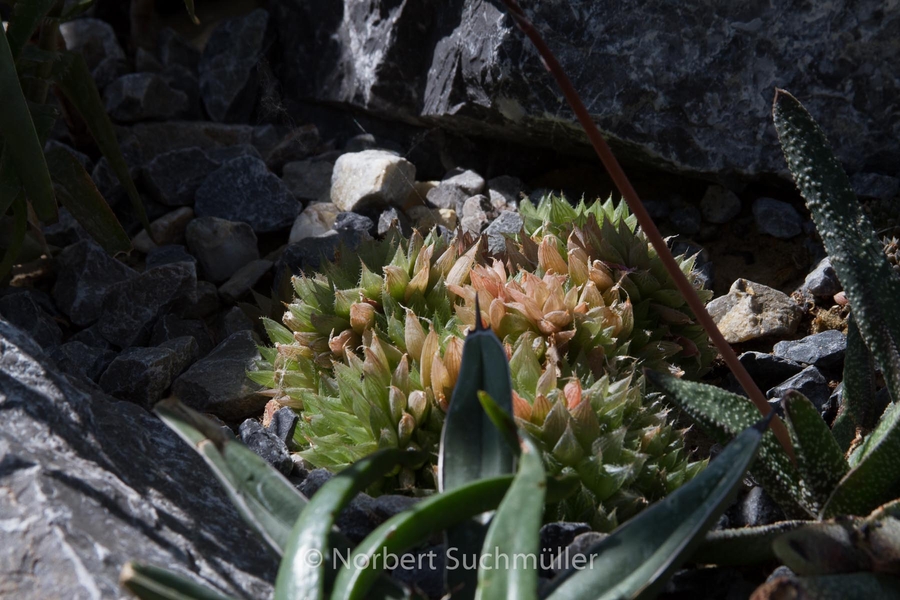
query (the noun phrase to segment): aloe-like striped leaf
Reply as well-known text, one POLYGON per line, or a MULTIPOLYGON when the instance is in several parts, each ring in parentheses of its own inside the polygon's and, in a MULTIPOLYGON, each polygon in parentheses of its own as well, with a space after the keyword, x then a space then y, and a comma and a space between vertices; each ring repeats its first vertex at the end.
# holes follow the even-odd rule
POLYGON ((606 538, 590 549, 590 555, 598 557, 585 568, 571 568, 560 576, 547 600, 591 599, 652 598, 660 590, 671 573, 687 560, 703 539, 704 534, 716 521, 734 497, 748 467, 755 457, 771 418, 772 414, 768 418, 741 432, 706 469, 688 483, 627 522, 606 538))
POLYGON ((798 471, 815 507, 822 507, 836 488, 841 479, 850 469, 841 449, 832 435, 831 431, 813 404, 799 392, 792 390, 785 395, 783 403, 787 425, 795 451, 798 471))
POLYGON ((4 156, 8 152, 17 169, 19 178, 26 191, 28 199, 38 218, 44 221, 54 221, 57 216, 57 206, 52 184, 41 144, 26 100, 20 85, 15 64, 5 32, 0 27, 0 108, 0 134, 4 139, 4 156))
POLYGON ((695 564, 712 564, 720 566, 744 566, 773 561, 776 557, 771 544, 783 534, 808 524, 807 520, 794 520, 792 521, 783 521, 764 526, 717 530, 707 533, 703 542, 690 559, 695 564))
MULTIPOLYGON (((439 452, 439 478, 441 490, 446 491, 472 481, 514 472, 514 453, 482 407, 478 396, 479 392, 486 392, 501 410, 512 415, 512 385, 507 357, 501 343, 491 329, 482 327, 480 308, 476 302, 476 327, 467 336, 464 344, 459 375, 444 422, 439 452)), ((488 515, 483 515, 479 519, 461 523, 447 530, 445 538, 446 547, 458 548, 460 553, 477 554, 483 545, 488 515)), ((446 571, 447 588, 457 590, 456 595, 461 600, 473 597, 477 586, 477 570, 460 568, 446 571)))
POLYGON ((512 485, 500 504, 487 532, 481 556, 505 557, 509 564, 499 563, 478 571, 477 600, 537 600, 538 576, 538 561, 540 554, 540 526, 544 509, 546 478, 540 451, 531 438, 523 434, 524 447, 520 455, 518 471, 512 485))
POLYGON ((120 577, 120 584, 141 600, 234 600, 231 596, 224 595, 208 587, 198 583, 182 575, 166 569, 130 561, 123 566, 120 577))
POLYGON ((60 201, 92 237, 110 254, 130 251, 132 246, 129 238, 113 212, 96 187, 88 173, 71 153, 60 147, 55 147, 45 154, 54 181, 62 187, 57 195, 60 201))
POLYGON ((858 432, 864 434, 871 432, 876 423, 874 400, 876 392, 874 377, 874 363, 851 312, 848 321, 847 344, 844 362, 841 406, 832 426, 832 433, 843 452, 848 451, 858 432))
MULTIPOLYGON (((647 379, 666 394, 667 398, 679 406, 719 443, 726 444, 737 434, 755 423, 759 416, 759 411, 747 398, 727 392, 715 386, 685 381, 669 375, 645 370, 647 379)), ((768 431, 764 436, 759 452, 759 460, 755 462, 750 471, 783 510, 788 518, 809 518, 815 514, 807 505, 807 499, 801 484, 800 474, 772 432, 768 431)))
POLYGON ((292 600, 299 598, 314 600, 324 598, 326 594, 325 583, 329 567, 334 566, 334 559, 329 560, 331 553, 329 538, 337 515, 357 494, 398 466, 410 466, 422 460, 420 454, 389 447, 376 452, 350 466, 323 485, 309 502, 292 529, 289 542, 277 576, 275 594, 275 600, 292 600))
POLYGON ((58 0, 30 0, 16 3, 13 18, 6 33, 12 56, 15 61, 27 43, 36 31, 41 22, 58 0))
POLYGON ((129 197, 132 206, 148 235, 153 239, 148 219, 141 199, 130 174, 128 166, 121 152, 113 125, 110 120, 85 60, 81 54, 68 51, 61 53, 53 70, 53 76, 62 91, 83 118, 100 150, 105 157, 129 197))
POLYGON ((863 211, 852 189, 849 179, 832 152, 824 133, 797 99, 783 90, 776 90, 773 110, 774 122, 788 166, 800 191, 804 198, 852 309, 858 328, 882 371, 893 400, 900 400, 900 305, 895 300, 900 297, 900 279, 893 273, 870 221, 863 211))

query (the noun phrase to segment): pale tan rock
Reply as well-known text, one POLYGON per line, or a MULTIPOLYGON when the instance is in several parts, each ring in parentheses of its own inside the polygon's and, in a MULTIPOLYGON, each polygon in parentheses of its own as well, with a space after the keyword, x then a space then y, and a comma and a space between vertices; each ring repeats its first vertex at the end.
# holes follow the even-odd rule
POLYGON ((360 152, 342 154, 336 162, 332 173, 331 200, 342 211, 353 212, 367 207, 378 206, 395 206, 402 209, 410 192, 414 188, 416 168, 412 163, 392 152, 381 150, 367 150, 360 152))
POLYGON ((340 211, 336 205, 330 202, 322 202, 320 203, 313 203, 308 206, 300 213, 295 221, 290 233, 289 240, 290 245, 309 237, 314 237, 325 234, 332 229, 337 216, 340 211))
MULTIPOLYGON (((166 214, 151 223, 150 229, 159 245, 164 245, 184 243, 185 231, 188 224, 194 217, 194 210, 190 207, 182 207, 166 214)), ((134 248, 146 254, 158 246, 151 240, 146 231, 142 230, 132 241, 134 248)))
POLYGON ((743 279, 738 279, 732 285, 728 294, 712 301, 707 305, 707 309, 728 343, 739 343, 763 337, 792 335, 796 330, 802 317, 803 311, 789 296, 775 289, 743 279))

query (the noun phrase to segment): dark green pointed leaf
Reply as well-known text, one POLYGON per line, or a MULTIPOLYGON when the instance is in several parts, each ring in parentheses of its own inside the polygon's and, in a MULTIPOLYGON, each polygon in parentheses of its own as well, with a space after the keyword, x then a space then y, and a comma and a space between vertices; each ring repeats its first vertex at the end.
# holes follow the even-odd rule
POLYGON ((59 200, 90 235, 110 254, 130 251, 132 246, 129 237, 83 167, 71 153, 60 147, 55 147, 45 154, 54 181, 62 187, 58 191, 59 200))
POLYGON ((786 422, 793 444, 798 470, 805 487, 811 495, 813 504, 819 508, 824 505, 842 478, 850 468, 830 429, 812 403, 800 393, 792 390, 785 395, 783 402, 786 422))
POLYGON ((184 0, 185 7, 194 24, 199 24, 200 22, 195 13, 194 2, 193 0, 184 0))
POLYGON ((512 485, 505 496, 489 526, 481 554, 498 558, 497 568, 479 569, 476 597, 480 600, 522 600, 537 599, 540 547, 540 524, 542 520, 546 487, 546 479, 540 450, 526 434, 523 438, 524 446, 520 455, 518 472, 512 485), (500 557, 505 557, 509 564, 500 563, 500 557))
POLYGON ((842 450, 846 452, 859 433, 866 434, 874 428, 878 417, 875 413, 875 399, 874 363, 851 312, 848 321, 847 346, 845 354, 841 398, 841 407, 832 426, 832 433, 842 450))
MULTIPOLYGON (((668 398, 679 406, 719 443, 726 444, 738 433, 758 420, 759 411, 747 398, 733 394, 711 385, 689 382, 657 372, 645 371, 646 376, 651 383, 665 392, 668 398)), ((750 471, 782 508, 788 518, 808 518, 814 514, 809 508, 804 508, 806 499, 801 486, 799 473, 771 431, 766 431, 759 453, 759 460, 751 467, 750 471)))
POLYGON ((650 598, 655 596, 667 579, 703 541, 705 532, 713 525, 734 497, 748 467, 755 457, 769 422, 768 418, 740 433, 705 470, 688 483, 627 522, 591 549, 590 554, 598 558, 584 568, 572 568, 558 578, 548 600, 635 598, 650 598))
POLYGON ((814 222, 851 306, 859 329, 881 370, 893 399, 900 400, 900 305, 895 300, 900 297, 900 279, 893 272, 872 227, 853 191, 848 177, 833 154, 825 135, 798 100, 783 90, 776 90, 773 110, 774 122, 787 163, 812 215, 814 222))
POLYGON ((232 596, 227 596, 177 573, 150 565, 145 565, 134 562, 124 564, 120 577, 120 584, 130 592, 142 600, 232 600, 232 596))
POLYGON ((793 521, 783 521, 764 526, 717 530, 707 533, 704 541, 691 558, 691 562, 697 564, 712 564, 720 566, 744 566, 774 561, 776 556, 772 548, 773 541, 783 534, 808 524, 810 521, 795 520, 793 521))
POLYGON ((292 529, 289 542, 277 575, 275 594, 275 600, 294 600, 298 598, 313 600, 324 598, 326 574, 335 564, 336 556, 332 557, 329 538, 337 515, 357 494, 384 476, 397 466, 411 466, 423 459, 416 453, 390 448, 381 450, 353 464, 323 485, 309 502, 292 529))
POLYGON ((36 31, 42 20, 58 0, 29 0, 16 3, 14 11, 14 17, 9 26, 7 33, 8 41, 13 59, 17 60, 24 47, 36 31))
POLYGON ((71 52, 62 52, 53 71, 53 75, 65 95, 83 118, 100 150, 109 162, 110 166, 128 195, 134 210, 151 239, 150 226, 142 201, 129 172, 128 166, 121 152, 113 125, 106 111, 89 69, 82 55, 71 52))
POLYGON ((13 202, 14 222, 14 228, 13 233, 9 240, 9 244, 0 263, 0 280, 4 280, 12 268, 23 244, 27 229, 27 206, 24 197, 24 193, 20 192, 18 196, 13 202))
POLYGON ((27 102, 20 86, 15 64, 5 32, 0 27, 0 108, 0 134, 4 139, 4 156, 8 153, 16 167, 18 176, 26 191, 27 197, 37 217, 43 221, 54 221, 57 216, 57 206, 52 184, 41 144, 27 102))
POLYGON ((515 456, 519 456, 521 451, 518 434, 515 422, 510 414, 498 405, 488 393, 479 390, 478 398, 485 413, 506 441, 515 456))

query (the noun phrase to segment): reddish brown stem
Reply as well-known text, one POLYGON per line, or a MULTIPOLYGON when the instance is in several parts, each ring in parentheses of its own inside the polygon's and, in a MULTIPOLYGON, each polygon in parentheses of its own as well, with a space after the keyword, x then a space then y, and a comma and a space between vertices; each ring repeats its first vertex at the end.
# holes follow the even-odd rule
MULTIPOLYGON (((600 159, 640 225, 696 317, 705 330, 739 383, 763 415, 767 415, 773 410, 763 394, 739 360, 709 314, 694 288, 680 269, 659 231, 590 115, 563 69, 543 39, 515 0, 503 0, 517 25, 530 40, 541 55, 544 65, 554 78, 591 142, 600 159)), ((793 461, 794 455, 788 432, 782 421, 776 416, 771 423, 773 431, 793 461)))

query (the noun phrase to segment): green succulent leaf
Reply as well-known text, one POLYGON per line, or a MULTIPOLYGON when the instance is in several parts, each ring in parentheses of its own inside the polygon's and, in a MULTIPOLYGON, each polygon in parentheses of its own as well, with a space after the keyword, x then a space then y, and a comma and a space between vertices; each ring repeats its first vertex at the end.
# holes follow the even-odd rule
POLYGON ((875 396, 874 365, 871 354, 865 344, 851 311, 848 321, 847 344, 844 361, 841 408, 832 425, 832 434, 842 450, 846 452, 859 433, 864 434, 869 432, 874 428, 878 415, 875 414, 874 400, 875 396))
POLYGON ((38 218, 44 221, 54 221, 57 216, 57 204, 50 176, 39 137, 19 81, 17 70, 5 32, 0 31, 0 107, 0 134, 4 139, 3 155, 8 153, 16 167, 19 178, 26 191, 28 199, 38 218))
MULTIPOLYGON (((684 381, 675 377, 653 371, 644 371, 651 383, 665 392, 668 398, 679 406, 719 443, 726 444, 741 431, 755 423, 759 415, 758 409, 746 398, 710 385, 684 381)), ((807 518, 814 515, 801 484, 800 474, 771 431, 767 431, 763 438, 759 454, 759 460, 749 469, 753 475, 780 506, 789 518, 807 518)))
POLYGON ((707 533, 704 542, 691 557, 691 562, 698 564, 714 564, 720 566, 745 566, 773 561, 777 558, 772 548, 772 542, 783 534, 808 524, 810 521, 794 520, 792 521, 783 521, 764 526, 717 530, 707 533))
POLYGON ((478 395, 479 401, 485 413, 509 445, 514 455, 518 457, 521 453, 521 449, 519 441, 519 437, 514 419, 510 414, 498 405, 488 393, 479 390, 478 395))
POLYGON ((800 575, 822 575, 871 569, 872 565, 866 553, 854 543, 854 528, 852 522, 829 522, 810 522, 803 526, 781 535, 773 543, 773 550, 778 558, 793 571, 800 575))
POLYGON ((606 538, 590 549, 590 554, 600 558, 581 570, 573 567, 558 578, 547 600, 591 598, 653 598, 669 575, 685 561, 703 540, 703 535, 712 526, 734 497, 748 467, 755 457, 771 417, 741 432, 704 471, 691 481, 623 525, 606 538))
POLYGON ((823 506, 842 478, 850 469, 841 449, 832 435, 831 431, 813 404, 804 396, 796 391, 790 391, 785 396, 783 403, 787 425, 795 452, 798 471, 816 506, 823 506))
POLYGON ((110 254, 130 251, 132 247, 129 237, 85 170, 75 157, 65 149, 56 146, 45 154, 54 181, 61 187, 57 189, 57 195, 60 201, 92 237, 110 254))
POLYGON ((835 600, 877 598, 900 598, 900 580, 890 575, 867 573, 848 573, 846 574, 794 578, 780 577, 761 586, 755 594, 767 598, 783 597, 798 598, 814 598, 820 600, 835 600))
MULTIPOLYGON (((276 580, 275 600, 292 600, 299 598, 314 600, 324 598, 326 594, 325 586, 326 574, 334 563, 331 557, 330 535, 336 518, 344 506, 360 492, 398 466, 407 466, 421 460, 415 453, 391 448, 381 450, 359 461, 343 471, 327 482, 308 503, 294 525, 276 580), (311 560, 312 556, 322 560, 311 560)), ((377 578, 377 571, 373 580, 377 578)))
POLYGON ((234 600, 231 596, 224 595, 185 576, 166 569, 134 562, 128 562, 123 566, 120 577, 120 584, 130 592, 142 600, 234 600))
POLYGON ((113 127, 89 69, 82 55, 74 52, 63 52, 54 66, 53 75, 60 88, 84 120, 92 136, 128 195, 134 210, 148 234, 153 239, 148 219, 140 196, 131 177, 128 166, 123 156, 113 127))
POLYGON ((900 279, 894 274, 870 223, 853 192, 849 179, 832 152, 825 135, 799 101, 784 90, 776 90, 773 110, 774 122, 786 160, 796 183, 804 198, 852 309, 859 329, 881 370, 893 399, 900 400, 900 305, 895 301, 900 295, 900 279))
POLYGON ((476 600, 524 600, 537 599, 538 579, 537 561, 540 554, 540 529, 538 525, 542 520, 546 487, 546 479, 540 450, 526 433, 523 437, 524 447, 520 455, 518 472, 489 526, 482 551, 482 556, 496 556, 498 563, 489 569, 479 569, 476 600), (509 565, 499 562, 503 556, 509 561, 509 565))

